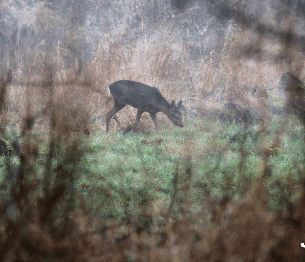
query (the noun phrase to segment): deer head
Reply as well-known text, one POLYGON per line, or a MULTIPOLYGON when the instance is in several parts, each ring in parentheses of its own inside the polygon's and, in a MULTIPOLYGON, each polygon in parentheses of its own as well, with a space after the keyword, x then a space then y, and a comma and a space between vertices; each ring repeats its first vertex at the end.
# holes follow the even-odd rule
POLYGON ((176 125, 180 127, 183 127, 182 121, 181 108, 182 104, 182 100, 179 101, 176 106, 174 99, 173 101, 172 99, 171 105, 170 112, 168 116, 171 121, 176 125))

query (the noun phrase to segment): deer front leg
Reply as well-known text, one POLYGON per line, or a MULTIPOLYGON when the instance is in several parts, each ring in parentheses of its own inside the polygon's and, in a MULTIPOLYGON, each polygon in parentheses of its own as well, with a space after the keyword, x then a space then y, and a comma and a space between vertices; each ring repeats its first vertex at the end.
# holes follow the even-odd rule
POLYGON ((138 109, 137 114, 136 121, 133 128, 131 132, 132 135, 137 126, 141 118, 141 114, 142 115, 144 111, 138 109))
POLYGON ((159 135, 161 136, 158 129, 158 125, 156 115, 156 113, 150 113, 150 115, 154 124, 159 135))

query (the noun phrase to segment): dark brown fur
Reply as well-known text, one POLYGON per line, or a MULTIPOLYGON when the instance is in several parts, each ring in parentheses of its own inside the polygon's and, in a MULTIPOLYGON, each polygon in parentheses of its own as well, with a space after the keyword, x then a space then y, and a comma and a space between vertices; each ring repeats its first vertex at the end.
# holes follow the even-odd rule
POLYGON ((152 87, 141 83, 128 80, 120 80, 110 85, 109 88, 110 92, 114 99, 115 104, 113 108, 107 113, 106 118, 106 133, 108 133, 110 120, 112 117, 115 119, 123 133, 125 133, 125 128, 121 124, 116 115, 116 113, 126 106, 126 105, 130 105, 138 109, 136 121, 134 126, 131 133, 133 133, 140 120, 141 116, 144 112, 149 112, 152 119, 158 132, 158 126, 157 122, 156 113, 163 112, 174 124, 183 128, 181 110, 182 100, 179 101, 176 106, 174 99, 170 105, 156 87, 152 87))

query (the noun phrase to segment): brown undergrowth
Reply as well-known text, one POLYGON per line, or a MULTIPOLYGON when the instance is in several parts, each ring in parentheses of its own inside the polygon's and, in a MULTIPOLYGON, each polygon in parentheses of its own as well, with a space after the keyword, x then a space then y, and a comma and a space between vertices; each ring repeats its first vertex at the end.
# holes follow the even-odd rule
MULTIPOLYGON (((125 222, 108 219, 100 220, 88 213, 81 194, 72 185, 77 176, 75 169, 71 168, 71 164, 76 166, 82 154, 81 141, 75 138, 62 140, 56 136, 50 139, 47 161, 42 179, 38 179, 35 169, 35 160, 37 151, 33 150, 36 143, 24 142, 23 153, 20 157, 20 167, 15 182, 8 185, 7 195, 1 194, 0 218, 1 222, 0 252, 2 261, 44 261, 48 260, 65 261, 226 261, 305 261, 304 252, 301 246, 305 236, 304 216, 305 202, 305 184, 302 184, 302 195, 295 205, 290 204, 288 212, 279 215, 268 212, 267 208, 268 202, 267 189, 264 183, 266 172, 266 165, 269 155, 265 153, 265 160, 261 167, 262 174, 252 192, 248 190, 247 196, 241 200, 219 199, 207 199, 201 211, 191 216, 191 201, 192 161, 191 157, 185 158, 185 170, 177 169, 173 182, 173 191, 170 205, 158 207, 156 202, 142 202, 142 212, 130 221, 125 222), (65 147, 60 160, 54 170, 50 169, 49 162, 55 157, 54 153, 58 147, 65 147), (163 218, 162 222, 156 217, 163 218)), ((29 139, 30 129, 26 129, 27 135, 29 139)))

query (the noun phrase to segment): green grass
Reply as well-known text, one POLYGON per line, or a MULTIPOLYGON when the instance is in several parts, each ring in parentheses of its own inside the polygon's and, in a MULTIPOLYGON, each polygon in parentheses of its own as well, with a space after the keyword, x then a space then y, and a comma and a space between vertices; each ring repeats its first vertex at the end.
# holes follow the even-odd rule
MULTIPOLYGON (((54 171, 61 162, 65 163, 64 172, 68 173, 76 170, 75 185, 83 197, 90 212, 97 217, 129 219, 151 209, 154 202, 159 200, 162 204, 161 212, 166 212, 172 202, 174 214, 179 215, 181 207, 190 193, 192 210, 200 210, 208 198, 220 198, 224 197, 237 198, 244 197, 256 184, 257 179, 261 176, 263 165, 262 145, 272 142, 279 131, 281 132, 280 139, 280 145, 268 159, 268 175, 265 181, 269 195, 269 208, 273 211, 285 207, 288 201, 295 201, 299 193, 297 184, 302 180, 305 168, 304 159, 305 155, 304 148, 305 135, 302 125, 296 118, 289 117, 284 122, 279 118, 274 118, 271 124, 262 133, 262 127, 258 124, 250 127, 245 131, 241 125, 217 122, 207 118, 201 119, 191 119, 184 128, 170 127, 161 131, 162 140, 156 132, 149 134, 136 133, 132 135, 123 135, 119 132, 106 135, 103 131, 80 139, 81 147, 80 161, 75 167, 69 153, 65 148, 57 148, 56 157, 51 164, 54 171)), ((39 177, 43 177, 47 153, 41 154, 37 162, 39 166, 35 166, 35 172, 39 177)), ((1 167, 0 173, 3 183, 5 176, 5 167, 1 167)), ((0 164, 5 165, 4 157, 0 157, 0 164)), ((48 145, 41 145, 42 150, 48 145)), ((17 163, 18 159, 13 159, 17 163)))
MULTIPOLYGON (((180 200, 184 198, 183 184, 190 183, 192 204, 195 208, 200 206, 209 197, 221 197, 228 196, 232 198, 244 197, 247 190, 253 188, 261 174, 262 166, 262 156, 260 144, 271 142, 282 123, 280 119, 274 119, 271 125, 267 127, 265 137, 261 137, 261 127, 257 125, 250 128, 246 132, 240 125, 220 123, 206 119, 195 119, 182 129, 174 128, 162 131, 162 139, 160 143, 158 133, 125 135, 114 133, 107 135, 103 133, 96 134, 91 137, 91 152, 86 155, 82 162, 87 169, 78 182, 79 187, 93 213, 103 217, 123 218, 130 217, 137 214, 153 200, 162 199, 168 206, 173 197, 174 184, 173 179, 178 173, 178 191, 180 200), (191 164, 191 178, 189 178, 186 169, 191 164)), ((287 178, 293 180, 292 184, 296 184, 302 179, 300 175, 304 169, 304 140, 303 129, 298 121, 292 119, 280 136, 281 144, 277 152, 270 156, 268 164, 271 171, 265 182, 268 188, 270 197, 270 208, 273 210, 282 208, 283 198, 287 199, 291 196, 293 188, 286 188, 282 196, 280 190, 285 186, 287 178)), ((177 213, 179 209, 177 202, 174 207, 177 213)))

